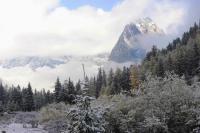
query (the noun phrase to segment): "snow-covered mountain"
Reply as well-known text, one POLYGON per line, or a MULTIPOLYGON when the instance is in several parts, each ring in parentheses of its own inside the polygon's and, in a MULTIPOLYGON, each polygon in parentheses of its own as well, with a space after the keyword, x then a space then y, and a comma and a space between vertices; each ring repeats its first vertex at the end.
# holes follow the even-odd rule
POLYGON ((74 62, 75 61, 80 62, 84 64, 85 63, 90 62, 98 66, 102 66, 108 59, 109 54, 107 53, 103 53, 101 54, 100 54, 92 56, 70 56, 52 57, 43 57, 31 56, 19 57, 3 60, 1 61, 0 66, 0 67, 8 69, 10 69, 18 67, 23 67, 27 66, 33 70, 37 70, 38 68, 47 67, 52 68, 52 69, 59 65, 66 64, 70 62, 74 62))
POLYGON ((144 41, 142 41, 146 36, 147 35, 151 35, 152 37, 155 35, 161 35, 165 33, 149 18, 143 18, 145 19, 140 19, 135 22, 136 23, 131 23, 125 26, 125 27, 120 37, 116 44, 112 50, 110 55, 109 60, 114 61, 120 63, 131 61, 133 62, 137 62, 139 61, 145 56, 146 52, 146 48, 144 48, 144 41))
POLYGON ((48 57, 43 57, 30 56, 26 57, 20 57, 14 58, 3 60, 0 64, 3 68, 11 69, 12 68, 19 67, 23 67, 28 65, 28 66, 34 70, 40 67, 45 67, 45 66, 47 67, 54 68, 58 65, 63 64, 67 62, 67 60, 60 59, 56 59, 48 57))

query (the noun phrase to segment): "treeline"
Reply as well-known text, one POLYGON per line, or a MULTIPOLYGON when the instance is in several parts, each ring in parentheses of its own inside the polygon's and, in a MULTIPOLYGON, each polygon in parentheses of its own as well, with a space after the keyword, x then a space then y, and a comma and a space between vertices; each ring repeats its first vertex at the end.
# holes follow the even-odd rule
POLYGON ((63 102, 71 104, 75 103, 76 97, 79 95, 85 95, 97 98, 102 95, 113 95, 121 93, 131 94, 130 93, 132 89, 131 85, 131 81, 132 77, 134 80, 134 76, 130 76, 135 73, 132 71, 132 67, 130 68, 125 67, 121 70, 122 69, 117 69, 116 71, 110 70, 108 74, 101 68, 99 68, 97 76, 90 78, 90 79, 86 76, 83 82, 79 81, 74 85, 74 83, 69 79, 70 80, 65 80, 63 84, 60 82, 59 77, 57 80, 55 84, 54 97, 55 95, 55 102, 60 103, 58 102, 63 102))
POLYGON ((30 82, 26 88, 22 88, 18 85, 17 87, 13 86, 11 87, 3 86, 1 82, 0 84, 0 112, 4 112, 21 111, 29 111, 38 110, 43 106, 45 105, 53 102, 53 94, 48 91, 47 92, 43 89, 42 91, 37 91, 36 89, 33 93, 32 88, 30 82))
POLYGON ((184 77, 188 84, 192 84, 195 80, 199 81, 200 49, 200 22, 198 26, 196 22, 188 31, 183 34, 182 38, 177 38, 172 41, 167 47, 160 50, 154 45, 151 50, 147 54, 141 65, 133 65, 129 67, 124 67, 122 70, 118 68, 115 72, 111 69, 109 73, 107 74, 100 68, 97 76, 90 79, 86 78, 87 83, 89 84, 87 94, 91 96, 95 96, 97 99, 101 95, 113 95, 121 93, 124 93, 132 95, 134 90, 138 90, 140 83, 144 81, 148 72, 155 76, 162 78, 164 78, 166 72, 172 72, 180 77, 184 76, 184 77))
POLYGON ((200 23, 198 26, 195 22, 194 26, 191 27, 189 31, 184 33, 182 37, 183 38, 178 38, 174 40, 165 48, 160 50, 155 46, 153 46, 151 51, 147 53, 146 57, 143 62, 141 66, 141 74, 142 72, 144 78, 145 73, 150 72, 154 75, 161 77, 164 77, 165 72, 168 71, 172 71, 176 74, 180 76, 184 76, 188 83, 189 84, 191 84, 194 78, 194 77, 198 77, 199 73, 200 50, 200 23))

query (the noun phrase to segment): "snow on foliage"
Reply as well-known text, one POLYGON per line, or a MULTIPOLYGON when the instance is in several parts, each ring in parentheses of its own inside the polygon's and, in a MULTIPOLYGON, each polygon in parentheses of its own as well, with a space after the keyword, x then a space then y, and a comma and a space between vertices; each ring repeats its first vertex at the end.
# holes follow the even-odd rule
POLYGON ((94 99, 92 98, 87 96, 83 96, 85 97, 82 97, 77 105, 77 107, 71 109, 67 117, 70 122, 69 123, 68 131, 65 132, 70 133, 103 133, 105 132, 104 125, 104 120, 102 116, 102 115, 97 108, 92 108, 90 105, 90 101, 94 99))
POLYGON ((117 132, 151 132, 155 133, 164 132, 180 132, 184 133, 191 132, 199 127, 199 106, 200 98, 199 100, 200 95, 199 90, 200 89, 199 82, 191 86, 187 85, 184 80, 175 75, 167 74, 167 76, 163 79, 151 76, 147 76, 146 81, 140 86, 141 91, 134 98, 120 101, 124 104, 116 103, 120 106, 115 106, 118 108, 113 108, 108 114, 106 118, 112 131, 117 132))
POLYGON ((61 119, 65 119, 65 126, 64 131, 67 133, 166 133, 179 132, 184 133, 193 132, 197 133, 200 129, 200 109, 200 84, 198 81, 192 85, 188 85, 183 78, 181 78, 176 75, 168 73, 165 78, 154 77, 150 75, 146 75, 145 81, 139 86, 139 90, 135 91, 136 95, 129 96, 121 94, 110 96, 102 96, 97 99, 91 97, 85 96, 81 96, 77 97, 76 101, 76 105, 69 105, 65 110, 65 116, 61 119))

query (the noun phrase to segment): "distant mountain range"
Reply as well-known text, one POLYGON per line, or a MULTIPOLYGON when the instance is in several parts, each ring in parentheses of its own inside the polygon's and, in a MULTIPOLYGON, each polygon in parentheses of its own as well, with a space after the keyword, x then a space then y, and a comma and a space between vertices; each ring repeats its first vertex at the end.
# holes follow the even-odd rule
POLYGON ((66 64, 70 62, 76 61, 77 62, 84 63, 82 64, 89 62, 98 66, 102 66, 108 59, 109 54, 105 53, 101 54, 100 54, 92 56, 70 56, 54 57, 43 57, 31 56, 19 57, 3 60, 0 62, 0 66, 3 68, 10 69, 18 67, 22 67, 27 66, 31 68, 33 70, 35 70, 39 68, 46 67, 52 68, 52 69, 59 65, 66 64))
POLYGON ((138 62, 139 60, 143 59, 146 53, 146 49, 143 47, 144 45, 142 41, 141 40, 143 36, 149 35, 153 36, 154 35, 160 35, 164 34, 163 30, 162 30, 149 18, 143 18, 145 19, 140 19, 135 22, 137 23, 131 23, 125 26, 125 27, 116 44, 112 50, 110 56, 109 55, 109 60, 120 63, 131 61, 132 62, 138 62))

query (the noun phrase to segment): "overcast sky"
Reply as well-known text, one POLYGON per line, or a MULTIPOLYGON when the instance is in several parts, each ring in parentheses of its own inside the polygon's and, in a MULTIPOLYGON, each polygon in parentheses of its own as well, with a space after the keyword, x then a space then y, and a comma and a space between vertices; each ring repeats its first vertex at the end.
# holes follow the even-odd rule
POLYGON ((45 56, 76 55, 96 54, 103 52, 109 52, 115 44, 122 31, 125 24, 132 22, 136 19, 140 18, 149 17, 153 19, 159 27, 163 29, 166 34, 175 35, 180 34, 196 21, 198 21, 200 17, 199 13, 200 7, 200 0, 0 0, 0 58, 4 58, 18 56, 45 56))

